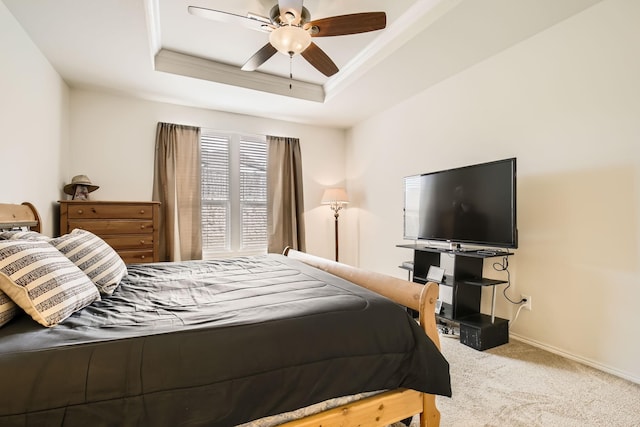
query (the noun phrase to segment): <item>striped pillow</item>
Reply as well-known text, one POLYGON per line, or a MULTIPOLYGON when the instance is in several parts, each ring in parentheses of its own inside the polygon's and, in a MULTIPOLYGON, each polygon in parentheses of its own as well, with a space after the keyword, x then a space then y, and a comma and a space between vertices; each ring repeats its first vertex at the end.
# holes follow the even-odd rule
POLYGON ((47 241, 51 239, 49 237, 37 232, 28 230, 11 230, 0 232, 0 239, 13 240, 21 239, 22 240, 28 240, 47 241))
POLYGON ((40 324, 49 327, 58 324, 75 312, 100 299, 98 291, 86 275, 62 254, 46 242, 21 240, 0 241, 0 290, 4 291, 12 300, 40 324))
POLYGON ((0 327, 10 321, 19 311, 18 307, 4 292, 0 291, 0 327))
POLYGON ((88 231, 80 229, 75 229, 70 233, 60 237, 52 239, 48 242, 66 256, 88 276, 102 294, 111 295, 117 287, 122 279, 127 273, 126 265, 120 257, 103 239, 88 231))

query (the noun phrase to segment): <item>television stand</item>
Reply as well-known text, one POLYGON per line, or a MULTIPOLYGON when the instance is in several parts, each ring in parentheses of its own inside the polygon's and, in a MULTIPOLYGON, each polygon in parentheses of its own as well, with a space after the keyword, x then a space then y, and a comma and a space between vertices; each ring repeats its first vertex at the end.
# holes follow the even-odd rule
POLYGON ((460 342, 478 350, 483 350, 507 343, 509 339, 508 320, 495 316, 496 286, 508 282, 483 277, 484 259, 495 257, 514 255, 508 251, 470 250, 460 250, 452 251, 448 248, 439 248, 413 244, 396 246, 413 250, 414 254, 413 265, 413 281, 424 285, 427 281, 427 274, 430 266, 440 266, 442 253, 454 257, 454 267, 451 275, 446 275, 439 285, 452 287, 452 300, 448 302, 442 302, 442 310, 436 316, 444 320, 460 324, 460 342), (491 313, 488 315, 480 312, 482 288, 488 286, 492 286, 492 296, 491 313))

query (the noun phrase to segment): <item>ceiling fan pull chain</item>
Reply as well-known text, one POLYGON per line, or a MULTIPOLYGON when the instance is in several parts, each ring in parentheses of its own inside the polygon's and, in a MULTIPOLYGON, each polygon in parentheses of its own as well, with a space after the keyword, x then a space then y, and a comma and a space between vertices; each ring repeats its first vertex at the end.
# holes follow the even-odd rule
POLYGON ((289 86, 290 90, 292 90, 292 86, 293 78, 292 72, 293 56, 293 52, 290 52, 289 57, 290 55, 290 82, 289 86))

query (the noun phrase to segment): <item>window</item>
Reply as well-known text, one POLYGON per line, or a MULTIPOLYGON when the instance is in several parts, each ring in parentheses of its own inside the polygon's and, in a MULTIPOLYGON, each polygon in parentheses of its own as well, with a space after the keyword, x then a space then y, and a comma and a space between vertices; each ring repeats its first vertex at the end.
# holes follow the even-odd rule
POLYGON ((266 137, 262 136, 252 136, 220 133, 203 129, 201 133, 202 179, 202 226, 203 254, 204 258, 223 255, 243 255, 266 253, 267 245, 267 202, 266 179, 267 153, 266 137))

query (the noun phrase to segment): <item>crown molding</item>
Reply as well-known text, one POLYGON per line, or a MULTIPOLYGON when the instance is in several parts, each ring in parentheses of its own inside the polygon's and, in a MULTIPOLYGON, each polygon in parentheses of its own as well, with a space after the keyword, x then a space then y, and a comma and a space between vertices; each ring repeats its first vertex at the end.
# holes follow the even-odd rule
POLYGON ((323 103, 325 98, 325 92, 321 85, 293 80, 256 71, 243 71, 238 67, 183 53, 161 48, 155 56, 154 61, 154 70, 159 71, 241 87, 300 99, 323 103))

